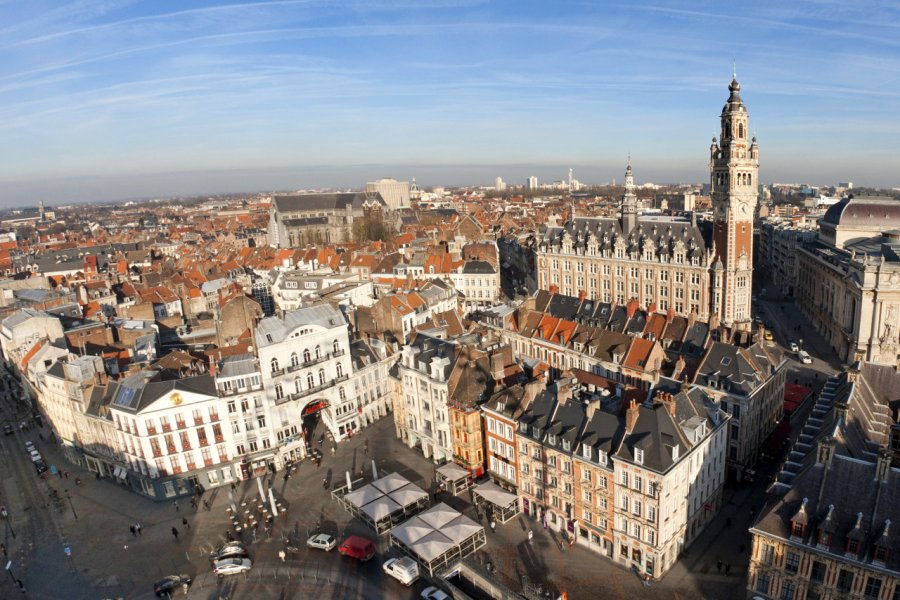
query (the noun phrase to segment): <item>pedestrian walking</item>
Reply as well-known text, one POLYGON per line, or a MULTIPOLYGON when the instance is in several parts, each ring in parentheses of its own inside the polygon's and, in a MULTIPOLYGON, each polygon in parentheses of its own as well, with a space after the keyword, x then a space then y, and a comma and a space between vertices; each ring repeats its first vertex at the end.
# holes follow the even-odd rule
POLYGON ((140 523, 136 523, 135 526, 136 532, 137 530, 138 535, 142 535, 142 526, 140 523))
POLYGON ((284 550, 280 550, 278 553, 278 557, 279 557, 282 563, 284 563, 286 559, 286 554, 284 550))
POLYGON ((533 538, 533 531, 529 529, 527 537, 529 542, 531 542, 533 538))
POLYGON ((208 501, 207 500, 203 500, 202 502, 205 510, 208 511, 210 510, 210 505, 208 501))
POLYGON ((2 551, 5 558, 6 557, 8 556, 6 546, 5 548, 5 544, 0 543, 0 551, 2 551))
POLYGON ((726 563, 725 566, 725 573, 727 576, 730 572, 730 570, 731 566, 730 563, 726 563))
POLYGON ((182 522, 183 526, 187 529, 190 529, 190 525, 187 520, 186 517, 183 517, 182 522))
POLYGON ((60 479, 63 479, 63 472, 61 470, 57 472, 57 473, 60 479))
POLYGON ((69 472, 67 471, 65 471, 64 473, 64 477, 67 481, 69 477, 69 472))
POLYGON ((177 511, 181 510, 179 508, 178 502, 176 499, 174 502, 174 507, 176 511, 177 511))
POLYGON ((191 500, 191 504, 192 508, 196 509, 197 507, 197 502, 195 497, 192 497, 191 500))
POLYGON ((364 448, 364 451, 365 455, 368 455, 369 451, 369 447, 368 440, 366 440, 364 448))
POLYGON ((327 490, 327 478, 323 478, 323 488, 326 488, 327 490))
POLYGON ((186 596, 188 595, 189 585, 187 582, 183 583, 182 587, 184 595, 186 596))
POLYGON ((494 522, 493 519, 490 523, 490 525, 492 532, 495 532, 496 526, 495 520, 494 522))
POLYGON ((177 541, 179 533, 176 527, 173 526, 171 530, 174 537, 177 541))
POLYGON ((287 482, 289 478, 289 471, 286 471, 283 476, 284 483, 288 483, 287 482))
POLYGON ((130 528, 131 534, 132 532, 133 537, 137 537, 137 534, 136 529, 134 525, 131 525, 130 528))
POLYGON ((717 572, 721 572, 723 567, 723 563, 720 559, 718 562, 717 560, 717 572))

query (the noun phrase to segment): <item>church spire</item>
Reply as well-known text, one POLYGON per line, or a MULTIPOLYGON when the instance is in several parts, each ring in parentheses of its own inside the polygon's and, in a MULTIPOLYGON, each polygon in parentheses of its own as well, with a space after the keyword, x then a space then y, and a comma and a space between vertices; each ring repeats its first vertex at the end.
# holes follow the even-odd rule
POLYGON ((622 199, 621 210, 621 219, 623 232, 627 233, 634 229, 636 224, 637 210, 637 199, 635 191, 633 171, 629 153, 625 176, 625 192, 622 199))

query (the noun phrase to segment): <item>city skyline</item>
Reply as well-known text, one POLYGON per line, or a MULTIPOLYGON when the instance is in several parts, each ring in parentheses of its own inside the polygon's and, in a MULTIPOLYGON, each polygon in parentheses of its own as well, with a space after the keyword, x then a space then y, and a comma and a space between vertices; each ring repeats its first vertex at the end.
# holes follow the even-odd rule
POLYGON ((872 4, 865 10, 835 2, 807 2, 786 6, 766 2, 749 15, 678 4, 585 6, 571 3, 552 6, 449 1, 428 3, 376 2, 331 4, 287 0, 237 4, 191 3, 173 12, 130 2, 2 4, 5 61, 0 70, 0 129, 5 140, 0 171, 0 206, 202 193, 324 187, 359 187, 374 177, 416 178, 421 185, 491 184, 496 175, 515 185, 536 174, 541 181, 563 179, 570 166, 582 182, 620 181, 628 152, 632 155, 637 182, 706 182, 707 152, 735 61, 743 95, 762 145, 760 181, 895 186, 893 139, 898 125, 881 115, 894 113, 900 96, 896 9, 872 4))

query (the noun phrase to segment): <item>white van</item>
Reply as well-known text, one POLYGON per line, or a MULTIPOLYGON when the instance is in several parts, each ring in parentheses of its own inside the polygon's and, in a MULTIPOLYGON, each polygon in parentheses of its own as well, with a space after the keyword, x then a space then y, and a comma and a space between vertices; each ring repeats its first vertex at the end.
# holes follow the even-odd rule
POLYGON ((386 561, 383 566, 384 572, 398 580, 402 585, 409 586, 419 578, 419 567, 416 561, 409 557, 402 558, 392 558, 386 561))
POLYGON ((801 363, 806 364, 812 364, 812 360, 810 355, 806 351, 802 350, 798 352, 798 357, 801 363))

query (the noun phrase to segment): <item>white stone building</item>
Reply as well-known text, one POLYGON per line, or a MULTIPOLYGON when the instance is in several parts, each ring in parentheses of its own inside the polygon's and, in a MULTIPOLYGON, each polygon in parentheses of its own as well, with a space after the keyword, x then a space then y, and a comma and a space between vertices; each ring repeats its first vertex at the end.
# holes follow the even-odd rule
POLYGON ((299 424, 306 417, 310 428, 313 415, 318 415, 334 439, 338 441, 353 431, 352 423, 345 423, 337 413, 337 408, 345 402, 349 393, 348 381, 352 372, 348 324, 342 313, 330 305, 324 303, 285 313, 284 318, 268 317, 259 322, 255 336, 266 403, 275 407, 271 415, 280 423, 299 424))

